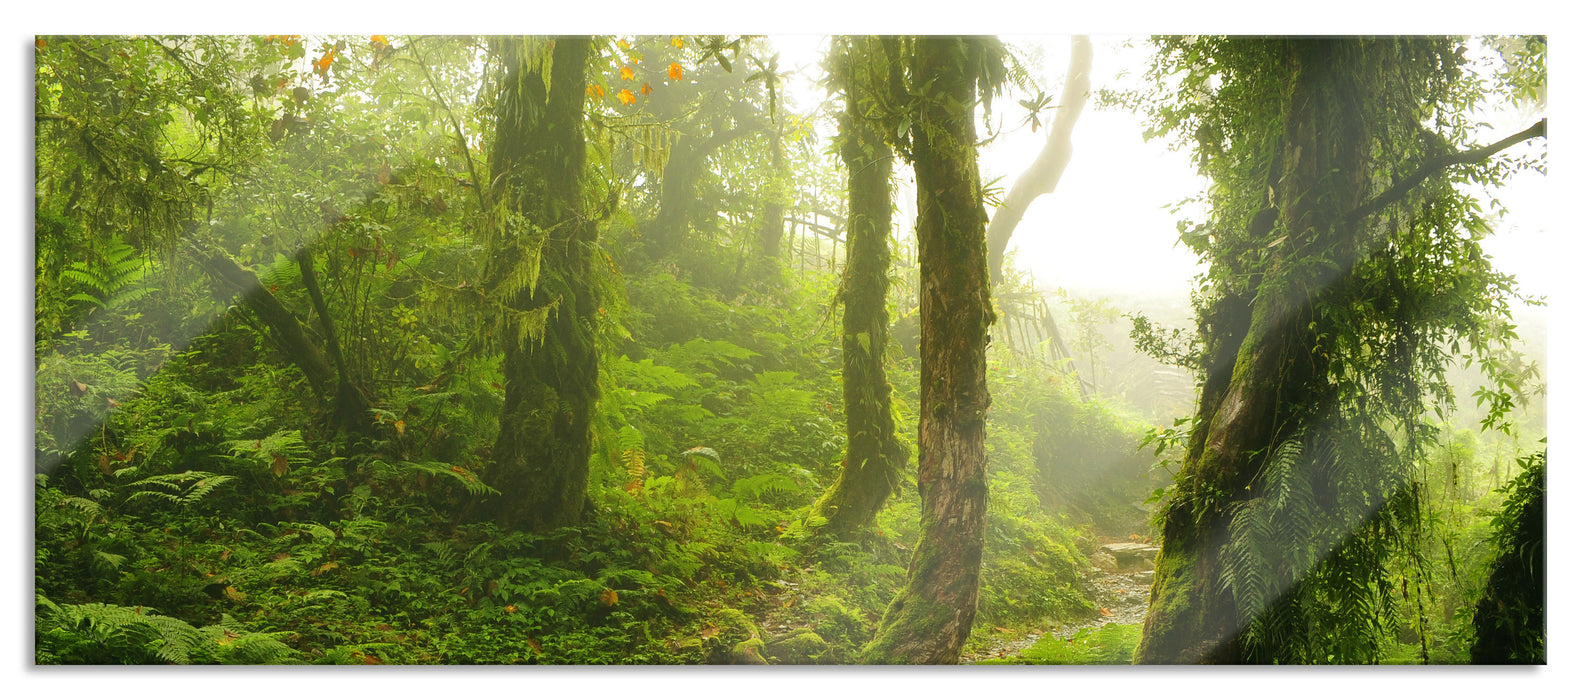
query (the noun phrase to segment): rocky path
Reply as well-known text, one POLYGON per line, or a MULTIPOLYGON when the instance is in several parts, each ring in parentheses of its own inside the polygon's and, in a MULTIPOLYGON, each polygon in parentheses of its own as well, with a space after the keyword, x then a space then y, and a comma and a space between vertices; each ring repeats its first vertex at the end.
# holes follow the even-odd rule
POLYGON ((1149 590, 1153 580, 1153 559, 1158 550, 1157 546, 1133 543, 1115 543, 1104 546, 1094 558, 1096 565, 1090 569, 1085 581, 1095 602, 1110 613, 1083 620, 1052 622, 1050 627, 1036 629, 1022 637, 998 640, 975 652, 963 653, 961 664, 972 664, 986 659, 1015 657, 1047 634, 1063 639, 1069 639, 1082 629, 1102 627, 1107 624, 1141 624, 1146 614, 1149 590))

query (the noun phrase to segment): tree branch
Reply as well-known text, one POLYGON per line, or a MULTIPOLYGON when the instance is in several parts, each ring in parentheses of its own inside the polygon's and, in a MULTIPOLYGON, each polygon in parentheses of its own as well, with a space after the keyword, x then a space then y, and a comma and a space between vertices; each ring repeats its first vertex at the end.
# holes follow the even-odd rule
POLYGON ((1484 147, 1445 155, 1429 159, 1422 167, 1384 192, 1374 197, 1341 218, 1344 225, 1351 225, 1404 198, 1410 191, 1429 177, 1451 166, 1475 163, 1488 158, 1520 142, 1547 135, 1547 119, 1543 118, 1525 130, 1484 147))
POLYGON ((1032 202, 1040 196, 1054 192, 1072 155, 1072 132, 1088 98, 1093 53, 1091 43, 1086 35, 1072 38, 1072 52, 1058 113, 1048 133, 1046 143, 1031 166, 1019 177, 996 211, 987 231, 989 268, 993 285, 998 286, 1003 280, 1003 256, 1013 232, 1032 202))

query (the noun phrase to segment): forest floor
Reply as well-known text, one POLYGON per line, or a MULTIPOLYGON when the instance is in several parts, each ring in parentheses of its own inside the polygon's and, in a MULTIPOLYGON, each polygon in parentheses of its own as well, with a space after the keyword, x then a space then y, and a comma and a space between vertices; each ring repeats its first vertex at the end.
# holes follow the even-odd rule
POLYGON ((1154 574, 1151 568, 1145 571, 1109 573, 1093 567, 1084 581, 1092 589, 1093 599, 1101 608, 1101 614, 1085 620, 1051 622, 1048 627, 1035 628, 1025 635, 992 639, 978 648, 963 653, 960 664, 974 664, 991 659, 1013 659, 1045 636, 1069 640, 1083 629, 1100 628, 1108 624, 1132 625, 1142 623, 1146 614, 1149 594, 1154 574))

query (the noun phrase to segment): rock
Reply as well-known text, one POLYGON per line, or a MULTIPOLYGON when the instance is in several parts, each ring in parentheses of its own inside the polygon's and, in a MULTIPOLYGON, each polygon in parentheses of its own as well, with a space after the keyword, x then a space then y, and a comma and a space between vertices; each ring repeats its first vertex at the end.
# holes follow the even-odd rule
POLYGON ((799 634, 787 638, 771 641, 764 651, 775 659, 776 663, 798 665, 819 663, 820 659, 831 646, 816 632, 805 630, 799 634))
POLYGON ((1103 549, 1100 549, 1089 556, 1089 562, 1097 569, 1109 573, 1116 573, 1119 569, 1118 559, 1115 556, 1103 549))
POLYGON ((1141 586, 1151 586, 1156 572, 1152 570, 1148 570, 1135 573, 1130 576, 1131 580, 1141 586))
POLYGON ((1116 543, 1103 545, 1100 550, 1111 555, 1121 570, 1132 571, 1151 569, 1159 550, 1158 545, 1134 542, 1116 543))

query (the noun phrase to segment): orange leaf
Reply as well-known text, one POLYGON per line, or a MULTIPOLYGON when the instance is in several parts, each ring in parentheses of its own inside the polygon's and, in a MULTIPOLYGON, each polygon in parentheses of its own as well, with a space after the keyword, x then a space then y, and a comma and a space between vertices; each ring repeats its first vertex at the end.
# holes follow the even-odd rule
POLYGON ((634 80, 635 74, 631 66, 623 66, 620 70, 620 76, 622 80, 627 81, 634 80))
POLYGON ((389 47, 389 43, 386 38, 382 35, 372 35, 370 38, 371 42, 389 47))
POLYGON ((1101 607, 1101 615, 1106 616, 1111 616, 1114 614, 1106 607, 1101 607))
POLYGON ((394 425, 398 435, 404 435, 406 425, 404 420, 398 420, 394 425))
POLYGON ((645 96, 652 93, 652 88, 650 84, 644 83, 640 89, 640 93, 645 96))
POLYGON ((617 99, 624 104, 629 105, 635 104, 636 100, 636 96, 628 89, 623 89, 617 95, 617 99))
POLYGON ((542 653, 541 643, 537 640, 533 638, 527 638, 527 644, 537 653, 542 653))
POLYGON ((618 47, 624 50, 630 49, 630 45, 628 41, 624 39, 620 39, 617 43, 618 47))
POLYGON ((597 84, 590 83, 587 88, 587 97, 603 98, 605 93, 603 87, 597 84))
POLYGON ((310 573, 311 576, 318 576, 328 571, 339 567, 338 562, 333 562, 333 561, 322 565, 310 573))
POLYGON ((324 56, 314 64, 316 68, 321 75, 327 72, 334 59, 334 49, 326 52, 324 56))
POLYGON ((509 604, 504 608, 507 613, 515 614, 519 609, 513 604, 509 604))
POLYGON ((672 38, 672 44, 677 48, 683 48, 685 42, 681 37, 677 36, 672 38))
POLYGON ((231 600, 236 601, 243 601, 247 596, 233 587, 235 586, 227 586, 224 590, 224 595, 231 600))
POLYGON ((678 62, 673 62, 669 65, 668 72, 670 79, 678 81, 682 79, 684 74, 682 66, 678 62))
POLYGON ((279 453, 273 453, 272 467, 272 471, 275 476, 280 477, 284 476, 289 469, 289 464, 287 458, 283 455, 279 453))
POLYGON ((605 589, 600 595, 600 600, 605 606, 612 607, 618 603, 618 596, 617 592, 611 589, 605 589))
POLYGON ((41 49, 45 48, 46 44, 45 40, 41 38, 38 38, 34 41, 37 48, 41 49))

